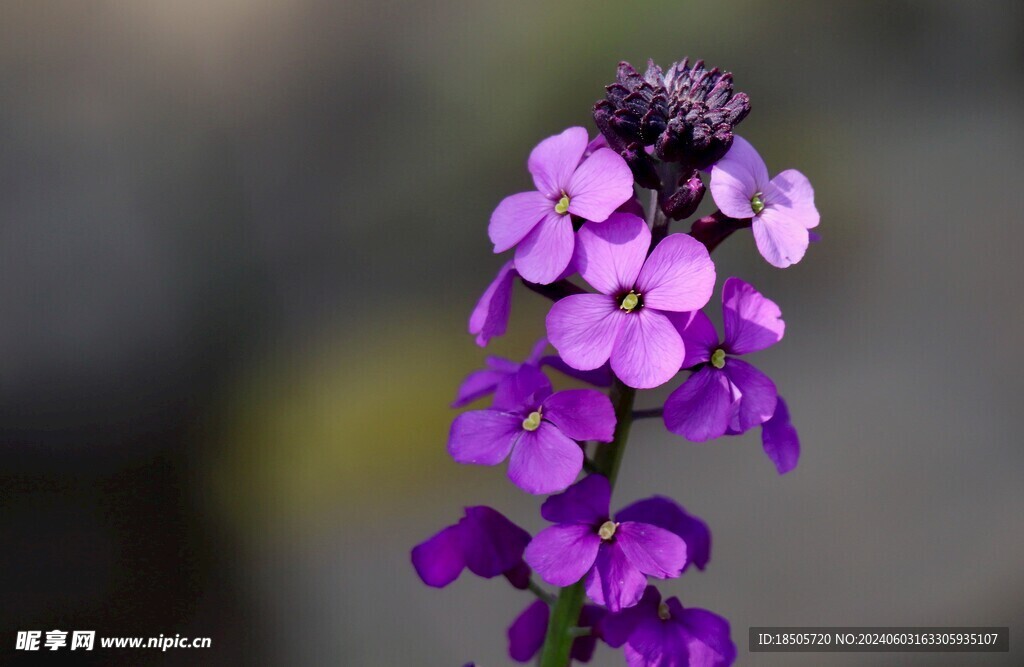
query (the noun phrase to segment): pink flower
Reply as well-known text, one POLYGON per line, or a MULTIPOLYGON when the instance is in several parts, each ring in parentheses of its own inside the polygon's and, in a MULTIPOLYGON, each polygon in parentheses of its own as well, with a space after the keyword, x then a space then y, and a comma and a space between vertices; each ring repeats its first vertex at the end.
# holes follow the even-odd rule
POLYGON ((711 168, 710 190, 716 204, 724 215, 739 219, 752 219, 753 234, 760 254, 773 266, 785 268, 800 261, 806 252, 809 241, 808 230, 819 225, 820 216, 815 206, 813 189, 807 178, 800 172, 793 169, 782 171, 769 181, 767 166, 750 143, 738 136, 734 136, 732 146, 727 154, 711 168))
POLYGON ((515 269, 528 282, 543 284, 554 282, 568 266, 573 254, 574 238, 571 214, 593 222, 602 222, 633 195, 633 176, 627 164, 618 154, 607 148, 597 148, 590 156, 583 159, 589 143, 587 132, 583 127, 574 127, 538 143, 529 156, 528 167, 537 189, 505 197, 492 214, 488 230, 496 254, 515 247, 515 269))
POLYGON ((601 225, 586 223, 578 233, 575 263, 582 277, 601 293, 572 295, 555 303, 546 319, 548 338, 568 365, 579 370, 594 370, 610 359, 613 372, 626 384, 635 388, 652 388, 667 382, 680 370, 684 355, 684 343, 679 333, 665 313, 698 310, 709 302, 715 282, 715 268, 704 245, 685 234, 669 235, 647 256, 652 234, 642 219, 627 213, 616 213, 601 225))

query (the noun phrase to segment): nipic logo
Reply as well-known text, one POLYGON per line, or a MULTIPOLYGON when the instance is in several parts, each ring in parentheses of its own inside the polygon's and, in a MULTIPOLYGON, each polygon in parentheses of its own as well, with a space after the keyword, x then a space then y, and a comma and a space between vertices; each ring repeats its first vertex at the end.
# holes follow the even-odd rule
MULTIPOLYGON (((68 646, 68 631, 56 629, 45 632, 45 639, 41 642, 43 631, 17 631, 16 650, 35 651, 43 649, 55 651, 68 646)), ((90 651, 94 649, 96 631, 71 631, 70 650, 85 650, 90 651)))

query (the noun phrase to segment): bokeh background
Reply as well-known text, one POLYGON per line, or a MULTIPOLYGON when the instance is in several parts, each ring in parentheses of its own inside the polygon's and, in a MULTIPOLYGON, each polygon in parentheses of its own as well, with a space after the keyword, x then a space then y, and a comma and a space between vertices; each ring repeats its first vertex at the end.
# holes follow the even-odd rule
MULTIPOLYGON (((1024 8, 1017 2, 463 2, 315 0, 6 0, 0 7, 0 448, 0 649, 8 662, 17 629, 94 629, 101 635, 211 636, 210 651, 98 651, 78 659, 94 664, 437 666, 506 664, 504 629, 529 599, 500 582, 465 577, 441 592, 420 585, 408 562, 408 548, 457 518, 464 504, 492 504, 533 531, 541 528, 535 501, 505 483, 502 469, 457 467, 444 452, 450 400, 461 377, 485 358, 464 330, 469 310, 499 264, 485 237, 489 213, 503 196, 529 187, 524 159, 536 141, 575 123, 593 127, 588 113, 622 59, 668 63, 689 54, 731 71, 754 105, 740 131, 760 148, 772 171, 797 166, 815 183, 823 239, 798 266, 777 272, 758 258, 750 234, 738 234, 715 254, 720 274, 743 276, 781 304, 788 326, 785 341, 754 361, 777 380, 802 434, 801 467, 781 479, 761 452, 757 433, 702 446, 682 442, 651 421, 636 427, 613 506, 654 492, 672 495, 713 527, 712 563, 665 587, 688 605, 708 607, 730 618, 742 665, 1021 665, 1024 660, 1024 450, 1019 422, 1024 331, 1021 202, 1024 144, 1024 8), (748 654, 745 644, 750 625, 890 625, 1011 625, 1010 655, 748 654)), ((541 332, 546 303, 522 289, 515 294, 511 333, 487 351, 521 358, 541 332)), ((620 656, 604 648, 594 664, 620 665, 620 656)), ((39 665, 58 656, 20 655, 39 665)), ((671 387, 640 400, 653 406, 671 387)))

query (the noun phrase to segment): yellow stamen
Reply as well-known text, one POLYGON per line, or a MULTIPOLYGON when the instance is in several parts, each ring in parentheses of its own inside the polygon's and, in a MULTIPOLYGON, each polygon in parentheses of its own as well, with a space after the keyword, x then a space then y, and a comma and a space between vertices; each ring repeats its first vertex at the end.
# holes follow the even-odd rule
POLYGON ((661 620, 666 621, 671 618, 671 613, 669 607, 664 601, 659 604, 658 611, 658 615, 661 620))
POLYGON ((711 365, 717 369, 722 369, 725 365, 725 359, 726 355, 723 349, 719 348, 714 351, 711 356, 710 361, 711 365))
POLYGON ((639 296, 635 292, 631 291, 622 300, 620 307, 623 311, 630 312, 636 308, 639 303, 639 296))
POLYGON ((764 210, 765 206, 763 199, 762 198, 764 193, 758 192, 751 198, 751 206, 754 213, 758 214, 764 210))
POLYGON ((528 417, 523 420, 522 425, 523 429, 531 432, 537 430, 541 423, 542 416, 540 411, 534 411, 528 415, 528 417))
POLYGON ((599 535, 602 540, 607 541, 613 537, 616 531, 617 524, 609 520, 602 524, 598 532, 599 535))
POLYGON ((561 198, 555 206, 556 213, 563 215, 567 213, 569 208, 570 200, 568 196, 563 194, 561 198))

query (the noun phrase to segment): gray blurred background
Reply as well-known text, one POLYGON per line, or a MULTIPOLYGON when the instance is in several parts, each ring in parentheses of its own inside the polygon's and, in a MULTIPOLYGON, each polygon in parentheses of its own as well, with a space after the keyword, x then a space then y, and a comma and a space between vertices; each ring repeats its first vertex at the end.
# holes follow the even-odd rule
MULTIPOLYGON (((1021 665, 1024 661, 1024 452, 1019 424, 1024 331, 1021 202, 1024 143, 1024 8, 1015 2, 365 2, 314 0, 6 0, 0 7, 0 319, 0 648, 8 660, 18 629, 95 629, 99 634, 211 636, 210 651, 98 651, 80 658, 98 665, 505 665, 505 627, 530 599, 502 583, 465 577, 441 592, 420 585, 407 560, 410 547, 456 519, 464 505, 491 504, 533 531, 541 527, 536 501, 506 483, 503 469, 457 467, 444 452, 450 401, 459 380, 485 357, 464 330, 467 313, 501 261, 491 255, 485 223, 501 197, 530 187, 524 159, 535 142, 572 124, 592 125, 589 112, 621 60, 670 62, 687 54, 731 71, 754 105, 740 132, 760 148, 772 172, 796 166, 816 187, 823 239, 798 266, 778 272, 759 259, 749 233, 738 234, 715 253, 720 275, 745 277, 780 304, 789 326, 783 343, 752 360, 776 379, 800 429, 804 452, 798 470, 780 479, 760 450, 758 432, 697 447, 669 435, 654 421, 636 427, 612 507, 652 493, 670 494, 712 526, 712 563, 663 588, 689 605, 709 608, 730 618, 742 665, 1021 665), (756 654, 745 651, 749 625, 1011 625, 1011 654, 756 654)), ((510 334, 487 350, 521 358, 541 332, 546 303, 519 289, 510 334)), ((619 665, 622 658, 605 647, 594 664, 619 665)), ((675 384, 640 399, 655 406, 675 384)))

